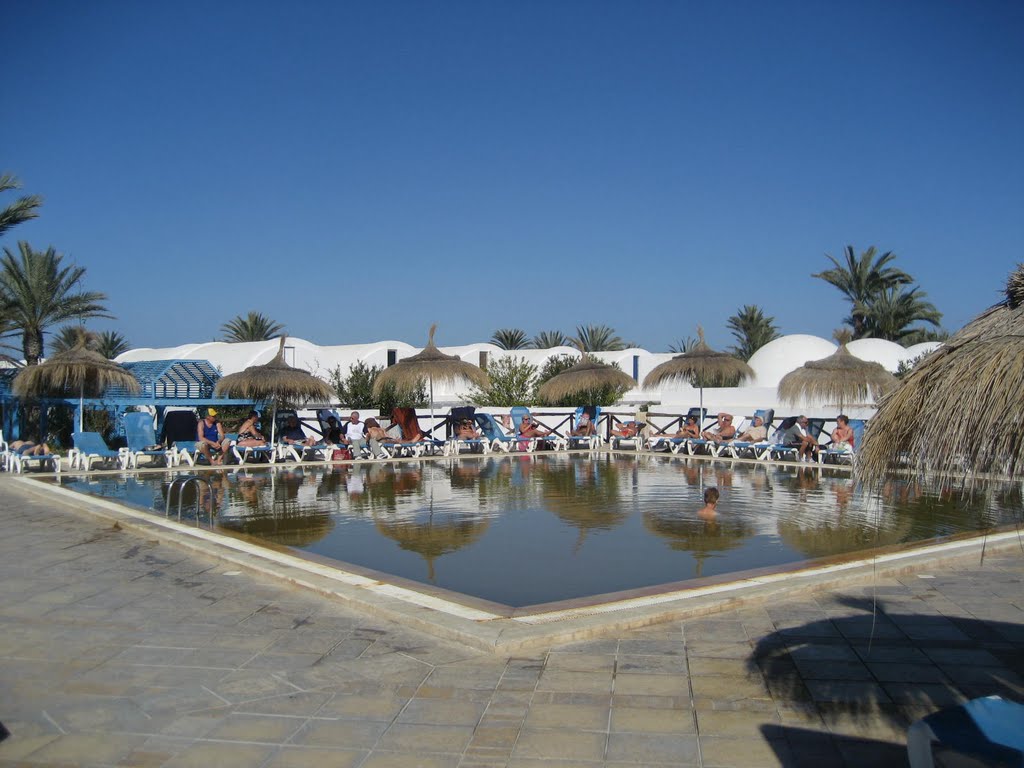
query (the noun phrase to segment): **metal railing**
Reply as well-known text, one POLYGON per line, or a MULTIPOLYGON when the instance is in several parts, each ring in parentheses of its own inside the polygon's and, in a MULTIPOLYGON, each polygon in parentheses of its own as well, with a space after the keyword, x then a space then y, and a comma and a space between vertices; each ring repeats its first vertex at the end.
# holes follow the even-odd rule
POLYGON ((178 493, 177 520, 181 523, 185 489, 195 483, 196 489, 194 512, 197 527, 201 522, 202 502, 201 491, 204 483, 207 489, 209 501, 209 525, 213 526, 214 504, 215 497, 212 484, 209 479, 193 474, 174 478, 168 487, 165 508, 165 517, 169 517, 175 489, 178 493))

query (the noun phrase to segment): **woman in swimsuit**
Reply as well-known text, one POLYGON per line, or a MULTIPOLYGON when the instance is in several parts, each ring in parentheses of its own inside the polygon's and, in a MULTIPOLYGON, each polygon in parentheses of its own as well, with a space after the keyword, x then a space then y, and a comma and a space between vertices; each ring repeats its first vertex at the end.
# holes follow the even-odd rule
POLYGON ((237 445, 241 447, 254 447, 266 445, 267 443, 265 436, 260 432, 259 425, 260 413, 254 410, 249 412, 247 418, 239 428, 238 434, 237 445))

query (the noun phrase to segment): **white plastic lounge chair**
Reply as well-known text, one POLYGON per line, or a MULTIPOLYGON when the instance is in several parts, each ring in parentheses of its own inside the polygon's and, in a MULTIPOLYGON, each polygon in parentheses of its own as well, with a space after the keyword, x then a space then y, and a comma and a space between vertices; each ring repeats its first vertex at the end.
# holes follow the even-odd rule
POLYGON ((856 447, 862 444, 864 436, 864 431, 866 424, 865 420, 861 419, 849 419, 849 425, 854 434, 854 447, 851 449, 843 449, 827 446, 822 448, 819 452, 819 462, 823 464, 831 462, 838 464, 853 464, 856 447))
POLYGON ((134 412, 124 414, 123 418, 127 447, 120 450, 121 455, 120 459, 122 468, 127 469, 138 468, 139 459, 144 457, 150 459, 154 462, 163 462, 165 466, 170 466, 173 461, 173 452, 157 445, 155 432, 151 415, 144 412, 134 412))
MULTIPOLYGON (((725 452, 735 458, 760 458, 770 445, 771 441, 767 440, 752 442, 734 440, 727 442, 725 452)), ((749 422, 745 420, 743 426, 736 431, 738 435, 743 434, 753 423, 754 418, 761 418, 767 435, 771 435, 771 428, 774 417, 774 409, 760 409, 755 411, 749 422)))
POLYGON ((586 412, 590 418, 594 428, 593 434, 588 436, 581 436, 567 435, 566 440, 566 446, 568 449, 583 448, 590 450, 596 450, 601 446, 602 440, 597 428, 601 413, 601 406, 581 406, 576 409, 574 424, 578 424, 582 415, 586 412))
POLYGON ((516 435, 516 449, 531 453, 541 448, 549 446, 556 449, 565 445, 564 438, 554 434, 542 437, 524 437, 518 434, 523 417, 529 417, 532 423, 536 423, 528 407, 522 406, 513 406, 510 411, 516 435))
POLYGON ((499 451, 503 453, 508 453, 516 449, 516 438, 506 433, 493 415, 485 413, 476 413, 475 418, 476 422, 482 433, 490 442, 491 451, 499 451))
POLYGON ((27 466, 36 465, 41 470, 47 467, 53 470, 55 474, 59 474, 61 470, 61 457, 57 454, 51 454, 35 455, 20 453, 16 450, 12 450, 4 443, 5 456, 4 460, 6 468, 13 473, 23 474, 27 466))
POLYGON ((472 421, 475 426, 477 424, 475 408, 471 406, 460 406, 451 409, 448 416, 450 435, 444 445, 442 453, 446 456, 456 456, 462 453, 478 453, 489 454, 491 450, 491 440, 483 435, 481 430, 481 437, 471 438, 461 438, 457 436, 458 424, 465 421, 472 421))
POLYGON ((78 468, 90 471, 94 462, 98 461, 102 463, 122 465, 121 453, 109 448, 99 433, 93 432, 75 432, 72 436, 75 452, 74 460, 78 468))
POLYGON ((627 448, 631 448, 636 451, 642 450, 645 445, 645 440, 643 431, 647 423, 632 421, 633 420, 623 423, 635 425, 637 430, 636 434, 632 436, 627 436, 617 435, 613 433, 609 439, 609 444, 612 449, 619 450, 627 448))

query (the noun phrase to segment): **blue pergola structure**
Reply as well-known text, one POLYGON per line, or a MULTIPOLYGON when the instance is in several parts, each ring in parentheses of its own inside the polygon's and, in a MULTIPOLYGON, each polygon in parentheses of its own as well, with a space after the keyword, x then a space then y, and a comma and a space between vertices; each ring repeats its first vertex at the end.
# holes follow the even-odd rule
MULTIPOLYGON (((158 417, 158 433, 162 424, 164 411, 168 406, 200 408, 213 405, 253 405, 252 401, 235 399, 213 398, 213 390, 221 375, 208 360, 172 360, 142 361, 124 363, 123 367, 134 375, 140 384, 140 393, 130 394, 121 387, 110 388, 99 398, 86 398, 82 403, 86 409, 106 409, 112 416, 120 429, 120 421, 116 418, 131 406, 154 406, 158 417)), ((3 434, 8 441, 20 437, 23 399, 14 396, 11 390, 13 379, 19 369, 0 369, 0 403, 3 407, 3 434)), ((43 398, 37 401, 42 407, 40 428, 46 432, 46 409, 51 406, 64 405, 73 408, 76 424, 78 417, 79 401, 77 397, 43 398)))

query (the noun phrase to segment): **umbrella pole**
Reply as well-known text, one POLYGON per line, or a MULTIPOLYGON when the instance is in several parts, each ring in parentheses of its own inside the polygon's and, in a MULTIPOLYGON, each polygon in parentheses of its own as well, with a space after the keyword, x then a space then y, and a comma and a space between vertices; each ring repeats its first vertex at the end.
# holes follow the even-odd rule
POLYGON ((434 413, 433 390, 432 374, 428 377, 429 383, 430 418, 430 435, 432 439, 435 437, 434 432, 435 425, 434 424, 434 413))
POLYGON ((271 445, 276 445, 276 394, 274 397, 272 408, 272 428, 271 445))
POLYGON ((78 412, 79 420, 79 431, 81 434, 84 430, 83 426, 84 418, 84 384, 80 386, 80 391, 79 414, 78 412))

